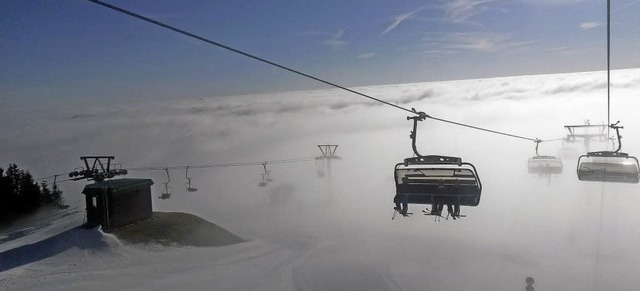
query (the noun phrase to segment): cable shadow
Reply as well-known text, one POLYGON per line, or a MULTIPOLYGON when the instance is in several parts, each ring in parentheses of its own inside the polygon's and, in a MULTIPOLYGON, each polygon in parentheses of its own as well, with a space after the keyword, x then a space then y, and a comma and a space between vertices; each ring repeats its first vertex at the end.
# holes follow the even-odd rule
MULTIPOLYGON (((40 231, 48 227, 52 226, 55 221, 65 218, 69 216, 75 215, 81 212, 76 207, 69 211, 59 212, 54 212, 53 217, 49 216, 50 212, 45 212, 41 213, 41 217, 37 217, 34 221, 33 219, 29 224, 33 226, 17 228, 17 230, 11 230, 11 228, 8 228, 8 233, 4 234, 0 236, 0 244, 12 241, 26 236, 40 231)), ((30 219, 30 217, 26 217, 25 219, 30 219)))

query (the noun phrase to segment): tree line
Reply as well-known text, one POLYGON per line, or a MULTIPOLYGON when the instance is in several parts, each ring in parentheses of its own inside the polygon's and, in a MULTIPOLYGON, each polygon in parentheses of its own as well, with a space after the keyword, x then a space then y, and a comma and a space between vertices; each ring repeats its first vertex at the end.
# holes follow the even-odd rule
POLYGON ((50 188, 46 181, 43 181, 39 184, 35 182, 32 176, 28 171, 19 169, 16 164, 10 164, 6 171, 0 168, 0 222, 5 222, 17 217, 34 212, 42 206, 63 206, 64 200, 62 191, 55 184, 50 188))

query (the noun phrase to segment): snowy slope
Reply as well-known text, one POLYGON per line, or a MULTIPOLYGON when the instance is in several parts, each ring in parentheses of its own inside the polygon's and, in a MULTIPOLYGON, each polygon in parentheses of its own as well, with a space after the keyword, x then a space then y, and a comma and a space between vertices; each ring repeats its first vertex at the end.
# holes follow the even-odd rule
MULTIPOLYGON (((406 113, 357 96, 331 90, 201 99, 108 108, 76 109, 33 116, 25 109, 1 109, 15 121, 14 130, 0 132, 5 158, 42 176, 68 171, 80 165, 77 157, 88 154, 112 154, 126 167, 136 167, 239 162, 319 156, 316 144, 336 143, 342 160, 332 163, 332 177, 318 178, 314 162, 269 166, 275 181, 265 188, 257 187, 262 167, 245 167, 189 170, 200 192, 186 193, 184 171, 172 170, 173 199, 153 201, 155 210, 191 212, 222 226, 250 241, 222 248, 163 247, 126 244, 100 232, 73 229, 84 218, 81 211, 53 221, 50 225, 11 240, 1 233, 0 288, 22 290, 59 289, 262 290, 503 290, 524 289, 524 277, 534 276, 537 290, 635 290, 640 278, 636 206, 640 202, 638 185, 578 182, 575 172, 576 159, 565 160, 564 173, 547 180, 526 174, 526 160, 534 154, 534 143, 427 120, 419 125, 418 148, 424 154, 456 155, 476 165, 484 185, 482 200, 477 208, 463 208, 466 220, 435 222, 430 216, 391 220, 394 189, 392 171, 394 164, 412 155, 406 113), (31 255, 18 261, 4 259, 16 255, 31 255)), ((433 116, 542 139, 565 137, 564 125, 606 121, 606 76, 603 71, 569 74, 529 76, 356 88, 372 96, 421 110, 433 116)), ((635 112, 640 105, 640 69, 612 71, 612 121, 623 121, 623 150, 640 156, 640 119, 635 112)), ((82 209, 81 182, 61 184, 69 203, 82 209)), ((149 177, 155 180, 154 194, 158 194, 166 178, 163 171, 131 172, 129 177, 149 177)), ((564 144, 559 142, 540 145, 541 154, 555 155, 564 144)), ((603 150, 610 144, 593 143, 591 150, 603 150)), ((584 153, 581 143, 569 145, 584 153)))

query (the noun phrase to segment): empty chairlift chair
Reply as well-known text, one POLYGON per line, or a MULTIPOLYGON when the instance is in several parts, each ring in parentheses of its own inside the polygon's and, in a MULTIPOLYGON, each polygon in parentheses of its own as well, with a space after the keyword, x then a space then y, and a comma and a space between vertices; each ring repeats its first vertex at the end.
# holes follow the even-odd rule
POLYGON ((263 187, 267 186, 267 182, 271 182, 274 180, 269 177, 269 172, 267 169, 267 162, 265 162, 261 165, 263 165, 264 173, 261 174, 262 180, 258 185, 259 187, 263 187))
POLYGON ((430 204, 435 209, 440 208, 444 205, 451 205, 457 210, 452 214, 454 218, 459 217, 459 206, 475 206, 479 205, 482 189, 482 185, 475 166, 467 162, 463 162, 462 158, 436 155, 421 156, 417 151, 416 139, 417 122, 425 119, 428 116, 421 111, 417 117, 407 117, 414 120, 413 130, 410 136, 412 140, 412 145, 414 152, 417 157, 407 158, 403 162, 396 165, 394 171, 394 178, 396 185, 396 193, 394 200, 397 211, 406 216, 408 204, 430 204), (402 209, 398 209, 398 205, 402 205, 402 209))
POLYGON ((640 176, 639 172, 640 166, 637 158, 626 153, 620 152, 621 146, 621 137, 619 133, 619 129, 624 128, 616 123, 609 126, 617 131, 618 147, 615 151, 606 151, 590 152, 585 155, 580 156, 578 160, 577 170, 578 180, 583 181, 613 182, 616 183, 640 183, 640 176))
POLYGON ((563 146, 562 147, 558 152, 558 157, 562 159, 577 159, 580 155, 577 149, 572 147, 567 146, 565 142, 563 142, 563 146))
POLYGON ((563 165, 562 161, 558 158, 551 156, 536 156, 528 159, 528 173, 533 174, 562 174, 563 170, 563 165))
POLYGON ((188 166, 186 167, 185 178, 187 179, 186 190, 189 192, 196 192, 198 189, 193 186, 191 181, 192 179, 192 178, 188 176, 188 172, 189 168, 188 166))
POLYGON ((165 170, 167 177, 167 182, 163 183, 164 185, 164 190, 158 198, 165 200, 170 198, 171 196, 171 191, 172 187, 168 185, 171 181, 168 168, 165 168, 165 170))
POLYGON ((554 156, 539 155, 538 150, 539 143, 541 143, 541 140, 536 140, 536 155, 528 160, 528 173, 531 174, 547 175, 558 174, 562 174, 563 170, 563 165, 562 160, 554 156))

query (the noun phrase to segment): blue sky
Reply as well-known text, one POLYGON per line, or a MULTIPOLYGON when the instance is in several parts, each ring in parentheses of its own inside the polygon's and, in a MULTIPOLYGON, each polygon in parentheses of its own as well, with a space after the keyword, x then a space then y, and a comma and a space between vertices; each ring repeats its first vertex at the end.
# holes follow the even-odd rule
MULTIPOLYGON (((112 0, 107 2, 321 78, 347 86, 355 86, 599 70, 606 69, 606 0, 447 0, 440 1, 342 0, 305 1, 283 0, 218 1, 112 0)), ((5 103, 78 104, 98 102, 130 102, 325 88, 326 86, 192 39, 82 0, 47 1, 41 0, 10 1, 2 0, 0 6, 0 93, 5 103)), ((612 68, 640 68, 640 0, 612 0, 612 68)))

